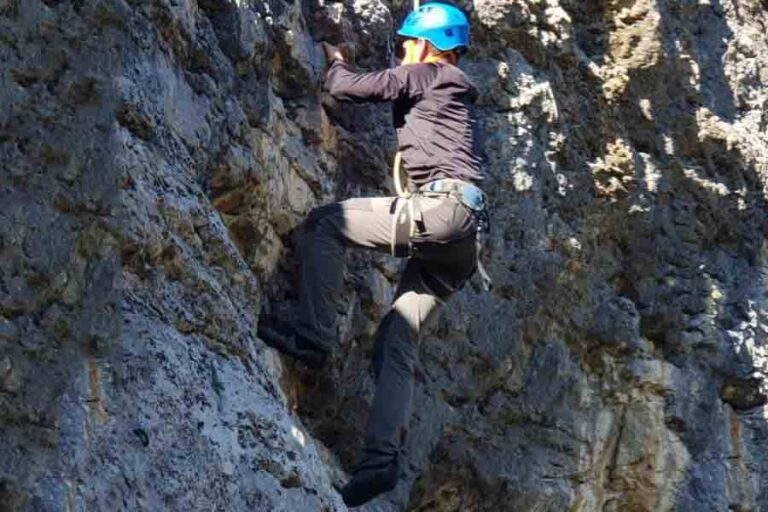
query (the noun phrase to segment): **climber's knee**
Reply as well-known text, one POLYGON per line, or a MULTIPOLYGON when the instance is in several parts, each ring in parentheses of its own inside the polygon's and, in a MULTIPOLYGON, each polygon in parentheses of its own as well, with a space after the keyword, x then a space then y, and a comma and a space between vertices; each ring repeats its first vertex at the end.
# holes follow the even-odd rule
POLYGON ((336 203, 329 204, 314 208, 309 214, 305 220, 303 229, 305 233, 313 233, 333 226, 335 218, 342 214, 342 209, 340 205, 336 203))

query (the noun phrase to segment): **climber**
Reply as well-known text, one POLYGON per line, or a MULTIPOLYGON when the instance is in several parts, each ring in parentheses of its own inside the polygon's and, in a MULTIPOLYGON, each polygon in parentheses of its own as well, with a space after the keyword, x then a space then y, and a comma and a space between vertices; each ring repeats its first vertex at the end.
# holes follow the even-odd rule
POLYGON ((323 44, 328 66, 324 87, 337 101, 393 101, 394 122, 411 194, 407 197, 354 198, 314 209, 306 219, 300 243, 301 266, 298 310, 294 324, 276 322, 259 327, 259 337, 267 344, 314 367, 323 366, 337 342, 335 298, 341 293, 344 247, 362 247, 408 258, 391 307, 377 330, 373 358, 376 386, 359 463, 353 468, 351 481, 341 490, 346 505, 356 506, 394 488, 411 410, 417 344, 424 322, 476 271, 479 249, 478 237, 487 227, 484 193, 477 186, 482 181, 476 133, 477 123, 472 106, 477 91, 455 63, 467 47, 469 26, 464 12, 450 5, 436 2, 422 5, 407 16, 397 33, 403 40, 400 66, 373 73, 354 72, 336 47, 323 44))

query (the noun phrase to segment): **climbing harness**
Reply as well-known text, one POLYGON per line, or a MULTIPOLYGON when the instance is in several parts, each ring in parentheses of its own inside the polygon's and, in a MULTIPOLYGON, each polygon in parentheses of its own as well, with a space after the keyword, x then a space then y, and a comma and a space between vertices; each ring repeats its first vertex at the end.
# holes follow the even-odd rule
POLYGON ((391 244, 391 252, 394 257, 412 257, 412 237, 414 233, 415 226, 414 221, 414 205, 410 202, 411 196, 407 197, 403 196, 396 197, 391 206, 390 213, 392 215, 391 244))
POLYGON ((399 197, 394 200, 390 211, 393 221, 391 243, 392 255, 398 257, 411 257, 413 253, 412 241, 418 225, 423 222, 423 215, 420 205, 420 198, 434 196, 452 197, 459 201, 470 213, 475 221, 476 228, 475 239, 476 261, 477 269, 481 277, 483 288, 487 291, 491 290, 492 281, 481 260, 483 243, 483 236, 490 232, 490 219, 487 207, 487 198, 480 188, 472 184, 456 179, 446 178, 429 182, 418 189, 407 197, 399 197))
POLYGON ((483 288, 487 291, 491 290, 492 281, 483 264, 481 259, 484 235, 490 232, 490 218, 487 207, 487 199, 483 191, 478 187, 470 183, 455 179, 446 178, 430 182, 418 189, 417 194, 422 194, 426 192, 432 192, 443 193, 455 198, 468 209, 475 221, 476 227, 475 243, 476 249, 476 264, 482 280, 483 288))

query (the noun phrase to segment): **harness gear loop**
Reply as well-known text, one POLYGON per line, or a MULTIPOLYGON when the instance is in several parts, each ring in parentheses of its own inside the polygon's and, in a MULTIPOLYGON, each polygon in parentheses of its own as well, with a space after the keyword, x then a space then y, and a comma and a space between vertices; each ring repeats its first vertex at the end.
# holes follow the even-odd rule
POLYGON ((476 237, 476 249, 477 269, 480 275, 483 288, 487 293, 492 289, 492 281, 486 270, 481 258, 482 248, 483 244, 482 243, 483 230, 478 226, 476 237))

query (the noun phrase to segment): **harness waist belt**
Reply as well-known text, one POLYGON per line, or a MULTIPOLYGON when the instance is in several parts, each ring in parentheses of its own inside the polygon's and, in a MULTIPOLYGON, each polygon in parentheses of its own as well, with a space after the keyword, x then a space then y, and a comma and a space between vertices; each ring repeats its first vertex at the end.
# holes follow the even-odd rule
POLYGON ((481 212, 485 210, 487 202, 484 192, 478 187, 473 184, 463 181, 449 178, 445 178, 429 182, 418 189, 416 193, 425 192, 431 192, 451 194, 455 194, 456 198, 465 206, 474 212, 481 212))

